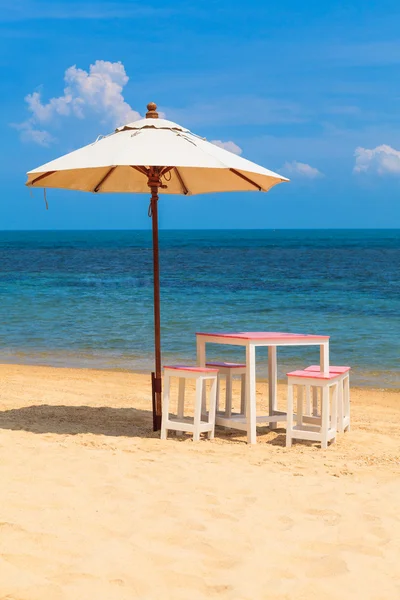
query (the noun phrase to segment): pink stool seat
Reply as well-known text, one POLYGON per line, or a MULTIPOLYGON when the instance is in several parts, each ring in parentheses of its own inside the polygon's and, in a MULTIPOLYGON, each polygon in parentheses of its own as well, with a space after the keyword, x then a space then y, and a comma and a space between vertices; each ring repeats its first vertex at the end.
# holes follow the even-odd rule
POLYGON ((314 371, 301 370, 298 370, 287 373, 287 377, 294 377, 314 379, 329 380, 337 378, 339 375, 339 373, 330 371, 329 373, 324 373, 320 371, 312 372, 314 371))
POLYGON ((231 369, 240 368, 245 368, 246 366, 247 365, 241 363, 223 362, 207 362, 206 366, 208 367, 225 368, 233 368, 231 369))
POLYGON ((215 373, 219 372, 217 368, 211 368, 201 367, 182 365, 165 365, 163 369, 178 370, 199 373, 215 373))
MULTIPOLYGON (((330 366, 329 368, 329 372, 331 373, 342 374, 346 373, 351 370, 351 367, 347 366, 330 366)), ((318 365, 311 365, 305 369, 305 371, 316 372, 320 372, 320 366, 318 365)))

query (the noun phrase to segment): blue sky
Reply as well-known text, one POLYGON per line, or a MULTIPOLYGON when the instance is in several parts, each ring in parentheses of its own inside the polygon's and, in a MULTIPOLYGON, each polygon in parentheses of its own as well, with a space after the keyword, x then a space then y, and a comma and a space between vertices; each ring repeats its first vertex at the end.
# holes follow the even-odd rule
POLYGON ((222 0, 137 3, 132 1, 62 2, 52 1, 0 0, 0 84, 1 178, 0 229, 58 229, 149 228, 146 195, 94 195, 55 190, 48 191, 49 208, 46 212, 41 190, 35 190, 32 198, 25 186, 25 172, 113 130, 119 119, 143 112, 148 101, 155 101, 168 118, 210 139, 234 143, 243 156, 290 177, 292 183, 279 185, 266 195, 257 193, 161 198, 160 225, 164 228, 235 228, 400 227, 400 4, 396 2, 273 1, 238 2, 222 0))

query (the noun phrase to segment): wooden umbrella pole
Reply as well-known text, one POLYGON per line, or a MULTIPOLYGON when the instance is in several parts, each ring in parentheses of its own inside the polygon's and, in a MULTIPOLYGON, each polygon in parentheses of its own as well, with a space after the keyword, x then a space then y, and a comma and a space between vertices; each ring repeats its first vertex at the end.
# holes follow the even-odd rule
MULTIPOLYGON (((162 408, 162 387, 161 364, 161 334, 160 311, 160 289, 159 266, 158 214, 158 190, 162 185, 160 177, 162 168, 153 166, 147 170, 148 178, 148 185, 151 191, 151 197, 149 213, 152 219, 153 259, 154 289, 154 323, 155 345, 155 372, 152 372, 152 395, 153 417, 153 430, 158 432, 161 428, 162 408)), ((151 102, 147 105, 146 119, 158 119, 157 107, 155 103, 151 102)))
POLYGON ((148 184, 151 190, 151 201, 150 206, 152 221, 153 261, 154 291, 154 323, 155 345, 155 372, 152 373, 152 391, 153 413, 153 430, 158 432, 161 428, 162 402, 161 398, 162 392, 161 359, 161 334, 160 311, 160 288, 159 265, 158 215, 158 190, 160 182, 158 169, 152 168, 150 171, 148 184))

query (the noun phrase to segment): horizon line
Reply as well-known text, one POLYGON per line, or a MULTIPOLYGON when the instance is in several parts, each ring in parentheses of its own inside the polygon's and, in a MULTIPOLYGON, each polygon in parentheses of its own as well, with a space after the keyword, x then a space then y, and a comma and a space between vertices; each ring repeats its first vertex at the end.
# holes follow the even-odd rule
MULTIPOLYGON (((391 231, 400 230, 400 225, 396 227, 290 227, 252 228, 238 228, 234 227, 230 228, 159 228, 159 231, 232 231, 335 231, 349 231, 386 230, 391 231)), ((59 228, 51 229, 3 229, 0 228, 0 233, 13 232, 68 232, 91 231, 95 232, 104 231, 108 231, 112 232, 117 231, 136 231, 151 232, 151 227, 147 228, 95 228, 91 229, 83 228, 63 229, 59 228)))

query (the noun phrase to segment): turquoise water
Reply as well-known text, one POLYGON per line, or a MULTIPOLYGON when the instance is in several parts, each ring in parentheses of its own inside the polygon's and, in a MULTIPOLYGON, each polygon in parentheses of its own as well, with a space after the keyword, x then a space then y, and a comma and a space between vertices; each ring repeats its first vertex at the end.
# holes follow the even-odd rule
MULTIPOLYGON (((354 367, 353 382, 383 387, 400 387, 400 230, 260 231, 165 231, 160 233, 162 305, 162 329, 164 361, 195 361, 195 332, 211 330, 241 331, 264 330, 327 334, 331 336, 331 364, 349 364, 354 367)), ((153 349, 152 260, 150 231, 78 232, 0 232, 0 361, 73 366, 151 370, 153 349)), ((278 350, 280 376, 288 369, 318 361, 318 351, 300 348, 278 350)), ((242 358, 241 349, 216 347, 213 357, 242 358)), ((265 352, 259 352, 261 375, 265 352)))

